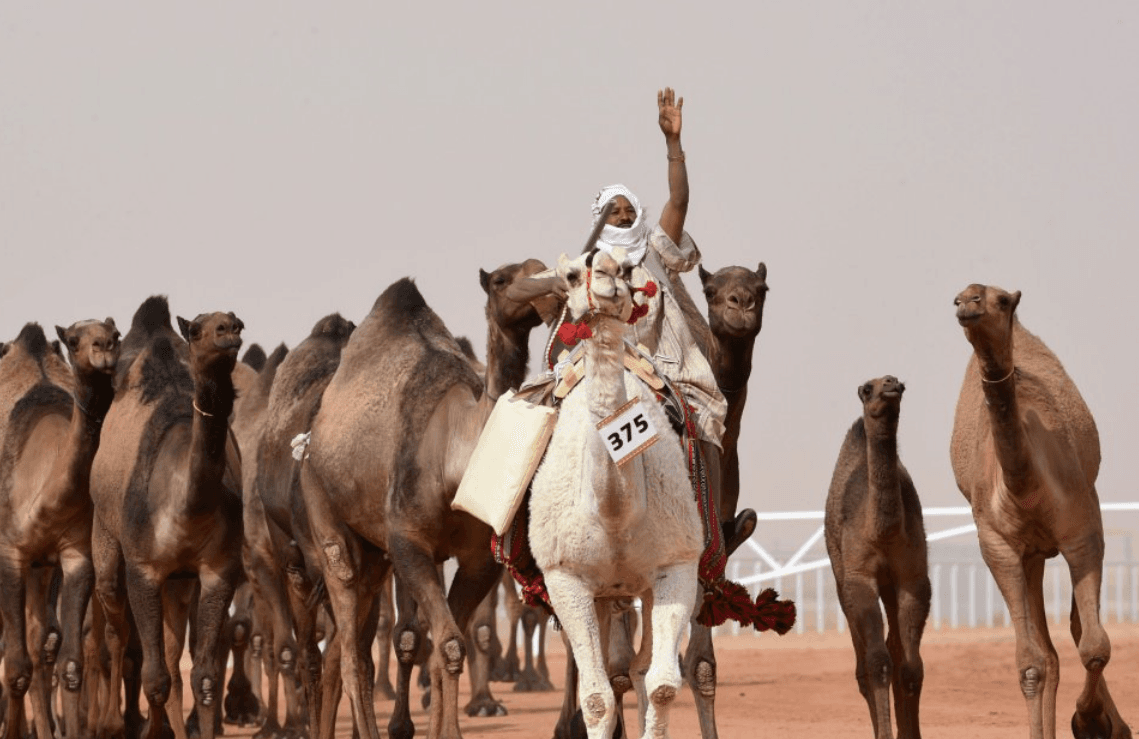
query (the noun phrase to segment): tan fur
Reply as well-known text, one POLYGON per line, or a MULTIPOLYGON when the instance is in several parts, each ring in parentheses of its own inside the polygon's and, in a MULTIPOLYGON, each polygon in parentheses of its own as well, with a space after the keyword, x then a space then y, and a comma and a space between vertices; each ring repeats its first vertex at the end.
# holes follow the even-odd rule
MULTIPOLYGON (((8 704, 6 738, 19 738, 24 718, 24 695, 28 692, 37 728, 49 726, 50 667, 42 662, 49 618, 44 588, 28 585, 49 581, 52 567, 60 567, 63 575, 59 602, 62 644, 59 656, 62 705, 69 727, 79 726, 79 694, 83 673, 81 631, 92 582, 90 468, 101 438, 101 423, 113 396, 112 375, 120 350, 119 335, 112 321, 79 321, 67 329, 56 328, 73 362, 70 369, 37 324, 29 324, 7 348, 0 362, 0 607, 5 629, 4 655, 8 704)), ((75 727, 66 736, 78 736, 75 727)))
POLYGON ((1072 723, 1077 738, 1094 736, 1129 737, 1130 732, 1112 702, 1102 671, 1110 656, 1110 643, 1099 618, 1099 596, 1102 577, 1103 529, 1095 483, 1100 461, 1098 433, 1088 408, 1058 360, 1039 339, 1023 328, 1014 314, 1021 296, 996 287, 973 284, 956 297, 957 316, 973 349, 957 407, 950 455, 958 487, 971 503, 982 552, 1007 602, 1017 637, 1017 670, 1028 709, 1031 736, 1052 739, 1056 733, 1056 695, 1059 667, 1043 610, 1042 578, 1045 559, 1062 553, 1071 571, 1074 587, 1071 627, 1087 675, 1072 723))
MULTIPOLYGON (((354 645, 361 634, 362 604, 380 589, 389 559, 394 564, 398 581, 418 603, 429 622, 435 653, 432 665, 433 696, 429 737, 458 736, 457 681, 464 657, 463 631, 476 607, 497 580, 499 570, 489 551, 490 528, 466 514, 450 510, 450 502, 493 402, 466 355, 409 279, 390 285, 351 337, 313 421, 309 454, 301 469, 302 491, 341 640, 354 645), (450 610, 436 573, 436 564, 453 555, 460 561, 450 610)), ((362 735, 378 739, 370 693, 366 695, 357 650, 342 650, 341 675, 362 735)), ((410 728, 407 686, 411 662, 401 659, 399 695, 388 729, 397 734, 410 728)), ((405 608, 401 610, 398 641, 412 652, 424 635, 405 608)), ((504 368, 490 333, 487 360, 487 388, 500 386, 504 368)), ((501 291, 488 289, 488 303, 501 299, 501 291)), ((525 313, 536 326, 537 312, 524 307, 525 313)))
MULTIPOLYGON (((140 348, 129 368, 121 372, 120 391, 104 425, 107 442, 93 464, 91 493, 95 508, 93 542, 99 604, 108 624, 107 635, 111 661, 110 688, 117 693, 128 625, 125 611, 127 590, 143 650, 142 688, 151 708, 147 739, 157 739, 163 705, 179 739, 185 735, 180 696, 166 700, 170 691, 168 659, 178 661, 183 634, 172 632, 178 644, 168 652, 163 645, 163 585, 172 574, 197 574, 202 586, 198 600, 198 644, 191 681, 204 739, 213 737, 213 718, 221 699, 222 665, 218 665, 218 642, 224 618, 240 575, 241 518, 240 453, 227 423, 235 397, 231 379, 243 326, 234 314, 214 313, 179 321, 189 344, 188 354, 170 338, 169 325, 123 341, 140 348), (126 583, 120 578, 120 567, 126 571, 126 583), (188 368, 180 357, 188 356, 188 368)), ((114 701, 96 723, 104 731, 113 731, 123 722, 114 701)))

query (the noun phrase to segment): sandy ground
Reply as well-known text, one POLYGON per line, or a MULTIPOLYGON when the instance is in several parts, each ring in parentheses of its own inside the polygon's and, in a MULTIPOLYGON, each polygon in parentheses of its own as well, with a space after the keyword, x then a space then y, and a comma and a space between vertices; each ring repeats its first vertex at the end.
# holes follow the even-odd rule
MULTIPOLYGON (((716 706, 720 736, 724 739, 796 736, 856 737, 862 739, 872 735, 868 709, 855 684, 853 650, 848 633, 718 636, 716 641, 720 680, 716 706)), ((941 737, 993 739, 1028 735, 1025 703, 1017 686, 1014 663, 1014 637, 1010 628, 927 631, 922 649, 926 677, 921 706, 922 732, 926 739, 941 737)), ((544 739, 552 737, 562 693, 514 693, 509 683, 492 683, 495 696, 506 704, 509 716, 492 718, 460 718, 465 738, 544 739)), ((1135 728, 1139 723, 1139 624, 1108 624, 1114 654, 1106 673, 1121 714, 1135 728)), ((1069 722, 1084 675, 1066 625, 1057 625, 1051 634, 1061 660, 1061 683, 1058 695, 1058 736, 1070 736, 1069 722)), ((672 713, 671 735, 677 738, 700 736, 690 691, 684 690, 672 713)), ((549 638, 549 660, 553 682, 560 688, 564 681, 564 654, 557 634, 549 638)), ((351 737, 351 722, 346 706, 341 704, 337 736, 351 737)), ((375 708, 383 737, 392 702, 380 700, 375 708)), ((427 716, 418 708, 414 714, 418 736, 426 736, 427 716)), ((253 730, 227 726, 225 735, 245 737, 253 730)), ((627 720, 636 721, 635 700, 628 701, 627 720)), ((461 707, 468 697, 467 675, 462 676, 461 707)))

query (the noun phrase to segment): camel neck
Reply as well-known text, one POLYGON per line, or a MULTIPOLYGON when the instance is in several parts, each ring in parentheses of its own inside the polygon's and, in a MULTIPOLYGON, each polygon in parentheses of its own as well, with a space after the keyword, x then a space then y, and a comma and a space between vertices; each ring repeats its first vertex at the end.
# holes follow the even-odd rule
POLYGON ((493 401, 508 390, 517 390, 525 379, 529 361, 529 328, 507 330, 488 319, 486 370, 486 384, 488 393, 493 401))
POLYGON ((865 419, 869 493, 869 511, 876 528, 876 536, 885 536, 898 527, 903 520, 897 442, 898 415, 890 414, 882 417, 865 419))
POLYGON ((75 386, 73 396, 75 405, 69 428, 69 444, 63 454, 67 471, 66 475, 72 481, 68 487, 78 495, 89 497, 89 483, 91 466, 101 440, 102 424, 113 398, 113 376, 99 372, 83 373, 77 370, 74 372, 75 386))
POLYGON ((590 410, 601 418, 607 417, 627 401, 624 377, 624 337, 626 324, 618 318, 602 315, 598 315, 593 323, 593 337, 586 340, 585 356, 586 360, 586 372, 591 377, 590 410))
POLYGON ((1012 494, 1017 497, 1030 492, 1033 486, 1031 459, 1021 417, 1017 394, 1018 374, 1015 368, 1004 369, 998 368, 988 371, 982 362, 981 379, 983 396, 993 438, 996 455, 1002 471, 1005 485, 1012 494))
POLYGON ((731 406, 733 395, 744 392, 753 368, 753 352, 756 336, 745 337, 716 336, 717 356, 714 368, 717 384, 731 406))
POLYGON ((189 481, 192 492, 196 490, 203 504, 207 505, 214 500, 220 488, 227 462, 226 449, 229 433, 229 417, 233 407, 235 394, 230 371, 215 373, 211 376, 195 377, 190 453, 190 470, 189 481))

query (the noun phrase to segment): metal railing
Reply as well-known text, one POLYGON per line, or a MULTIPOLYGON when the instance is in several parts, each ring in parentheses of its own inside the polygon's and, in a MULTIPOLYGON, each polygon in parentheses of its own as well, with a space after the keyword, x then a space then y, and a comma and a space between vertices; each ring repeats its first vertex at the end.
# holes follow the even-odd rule
MULTIPOLYGON (((753 596, 762 588, 773 587, 784 597, 793 597, 798 609, 795 631, 803 634, 809 627, 820 633, 830 628, 845 629, 845 620, 838 600, 828 557, 805 560, 823 539, 822 510, 758 514, 759 522, 819 521, 820 525, 783 563, 758 541, 755 534, 746 543, 753 558, 745 562, 743 547, 729 564, 728 576, 749 588, 753 596), (791 591, 783 588, 790 579, 791 591)), ((929 571, 932 590, 931 608, 927 628, 994 626, 1009 623, 1008 609, 977 549, 974 556, 939 559, 931 549, 929 571)), ((1139 561, 1134 560, 1129 545, 1124 559, 1104 563, 1100 611, 1106 620, 1139 622, 1139 561)), ((1071 584, 1063 558, 1048 560, 1044 576, 1046 612, 1056 624, 1067 618, 1071 595, 1071 584)), ((972 517, 968 506, 924 508, 923 517, 929 529, 931 519, 972 517)), ((967 524, 949 527, 927 533, 927 542, 938 542, 973 533, 977 529, 971 521, 967 524)), ((1101 512, 1139 512, 1139 502, 1131 503, 1101 503, 1101 512)), ((740 627, 734 623, 717 628, 739 633, 740 627)))

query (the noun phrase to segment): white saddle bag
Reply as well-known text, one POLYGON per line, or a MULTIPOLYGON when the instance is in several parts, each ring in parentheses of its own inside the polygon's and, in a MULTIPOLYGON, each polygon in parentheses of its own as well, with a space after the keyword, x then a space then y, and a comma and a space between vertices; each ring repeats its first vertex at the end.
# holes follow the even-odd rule
POLYGON ((508 391, 499 397, 474 449, 452 503, 452 509, 465 511, 489 525, 501 536, 510 526, 552 434, 557 417, 557 409, 538 405, 516 398, 513 391, 508 391))

